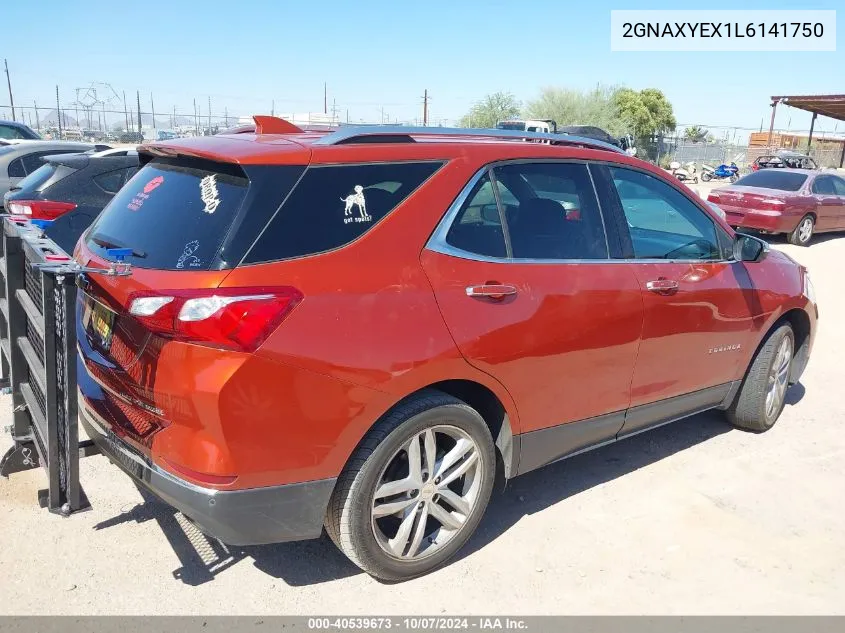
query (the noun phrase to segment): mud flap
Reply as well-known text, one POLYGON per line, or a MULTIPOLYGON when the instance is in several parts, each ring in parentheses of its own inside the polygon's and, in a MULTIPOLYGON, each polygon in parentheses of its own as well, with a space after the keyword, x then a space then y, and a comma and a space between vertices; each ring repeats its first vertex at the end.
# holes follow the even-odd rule
POLYGON ((40 466, 47 472, 47 489, 38 492, 39 504, 53 512, 67 515, 91 507, 79 483, 79 457, 97 453, 92 443, 78 441, 76 390, 75 275, 66 268, 71 259, 55 243, 44 237, 41 227, 16 217, 4 216, 0 241, 0 358, 4 379, 8 380, 6 391, 12 394, 13 420, 8 430, 14 443, 0 461, 0 472, 4 477, 40 466))

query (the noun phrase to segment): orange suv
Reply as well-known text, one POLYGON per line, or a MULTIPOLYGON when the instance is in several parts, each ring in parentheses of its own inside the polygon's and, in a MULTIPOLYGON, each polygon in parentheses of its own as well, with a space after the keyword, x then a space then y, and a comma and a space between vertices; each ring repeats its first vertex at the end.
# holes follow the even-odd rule
POLYGON ((310 134, 271 117, 257 117, 255 130, 142 146, 142 167, 81 238, 74 257, 82 266, 107 268, 114 249, 123 249, 132 276, 82 275, 77 309, 79 417, 89 436, 126 472, 212 535, 235 546, 320 537, 323 528, 350 559, 375 577, 398 580, 424 574, 449 559, 471 537, 485 510, 498 472, 506 478, 707 409, 722 409, 737 427, 763 432, 774 424, 784 406, 786 390, 803 372, 812 347, 818 310, 806 269, 758 239, 736 233, 702 200, 665 172, 598 141, 579 137, 490 130, 369 127, 310 134))

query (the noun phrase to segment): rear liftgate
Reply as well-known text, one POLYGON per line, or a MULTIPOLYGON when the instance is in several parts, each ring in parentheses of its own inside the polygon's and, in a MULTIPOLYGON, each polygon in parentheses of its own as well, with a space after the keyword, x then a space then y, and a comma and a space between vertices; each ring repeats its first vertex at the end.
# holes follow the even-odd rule
POLYGON ((77 416, 75 303, 76 299, 76 275, 81 272, 123 276, 131 274, 131 266, 121 263, 127 254, 126 249, 114 249, 108 253, 118 261, 109 269, 84 269, 72 262, 69 256, 43 234, 43 227, 37 223, 3 215, 0 244, 0 361, 2 365, 2 387, 5 393, 12 393, 13 423, 7 429, 15 443, 0 460, 0 475, 5 476, 42 466, 47 474, 48 488, 38 492, 39 505, 66 516, 91 507, 79 482, 79 459, 100 452, 90 440, 79 442, 77 416))

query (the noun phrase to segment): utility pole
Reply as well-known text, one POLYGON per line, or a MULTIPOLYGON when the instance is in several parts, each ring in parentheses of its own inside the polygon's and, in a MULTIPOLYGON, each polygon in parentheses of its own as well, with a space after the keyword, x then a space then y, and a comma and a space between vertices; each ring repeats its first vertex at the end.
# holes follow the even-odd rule
POLYGON ((126 100, 125 89, 123 92, 124 114, 125 112, 125 125, 124 129, 128 132, 129 126, 129 118, 126 100))
POLYGON ((224 124, 227 129, 228 127, 228 111, 227 107, 224 107, 224 124))
POLYGON ((271 102, 271 116, 274 116, 274 105, 275 103, 273 99, 271 102))
POLYGON ((137 115, 138 131, 139 135, 142 134, 142 119, 141 115, 140 96, 140 92, 136 90, 137 108, 137 115))
POLYGON ((154 102, 152 93, 151 92, 150 98, 151 104, 152 126, 154 130, 157 129, 156 121, 155 119, 155 115, 154 102))
POLYGON ((423 99, 423 126, 428 126, 428 104, 429 98, 427 89, 425 89, 423 99))
POLYGON ((4 59, 5 71, 7 77, 7 81, 10 103, 11 107, 12 119, 14 121, 16 120, 14 103, 11 85, 10 80, 10 76, 8 68, 8 64, 6 59, 4 59))
POLYGON ((174 104, 173 109, 173 113, 171 122, 171 126, 174 130, 176 127, 176 107, 174 104))
POLYGON ((59 99, 59 88, 57 84, 56 89, 56 107, 58 126, 59 136, 59 140, 63 139, 62 138, 62 130, 61 113, 59 99))
POLYGON ((108 132, 108 126, 106 117, 105 106, 105 102, 101 102, 102 116, 102 127, 105 128, 105 131, 108 132))
POLYGON ((212 129, 212 125, 211 104, 211 100, 209 95, 208 100, 208 129, 209 135, 211 135, 212 129))
POLYGON ((328 83, 324 82, 324 114, 327 114, 327 84, 328 83))
POLYGON ((38 110, 37 103, 33 100, 35 114, 36 118, 36 128, 40 133, 40 122, 38 114, 38 110))

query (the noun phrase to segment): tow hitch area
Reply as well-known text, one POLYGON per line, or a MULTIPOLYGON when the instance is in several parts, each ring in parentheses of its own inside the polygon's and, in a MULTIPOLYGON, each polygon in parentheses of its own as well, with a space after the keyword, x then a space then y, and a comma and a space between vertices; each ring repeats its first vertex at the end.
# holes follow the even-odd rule
POLYGON ((47 473, 47 488, 38 492, 39 505, 66 516, 91 507, 79 482, 79 459, 100 452, 90 440, 80 441, 78 433, 76 391, 76 340, 75 323, 76 275, 83 272, 107 275, 131 275, 131 266, 123 262, 126 249, 115 249, 111 254, 116 260, 109 269, 82 269, 53 242, 44 236, 43 227, 16 216, 2 216, 2 235, 0 241, 0 363, 2 370, 1 390, 12 395, 13 423, 5 430, 11 434, 14 444, 0 460, 0 474, 4 477, 41 466, 47 473))

